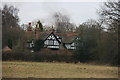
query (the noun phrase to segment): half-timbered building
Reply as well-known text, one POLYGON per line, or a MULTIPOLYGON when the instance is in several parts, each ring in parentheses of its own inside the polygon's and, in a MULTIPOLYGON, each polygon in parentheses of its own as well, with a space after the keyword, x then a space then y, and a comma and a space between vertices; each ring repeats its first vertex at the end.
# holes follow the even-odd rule
MULTIPOLYGON (((77 35, 73 33, 72 34, 70 33, 57 33, 51 32, 46 38, 44 41, 44 47, 46 48, 59 49, 63 49, 64 48, 72 50, 76 49, 77 45, 76 38, 77 40, 77 37, 78 33, 77 35)), ((43 33, 42 35, 44 35, 43 33)))
POLYGON ((79 38, 77 36, 72 42, 64 43, 64 47, 67 49, 73 50, 77 48, 78 44, 78 42, 79 38))
MULTIPOLYGON (((78 34, 73 32, 61 33, 56 33, 54 29, 50 30, 52 31, 48 31, 40 32, 40 30, 39 25, 38 25, 35 30, 36 34, 35 35, 35 39, 33 39, 29 38, 27 42, 27 47, 29 48, 33 48, 35 46, 34 43, 36 41, 40 39, 44 41, 44 46, 45 48, 56 49, 63 49, 63 48, 72 50, 76 49, 77 44, 75 39, 77 38, 78 34)), ((32 31, 31 26, 31 24, 29 24, 27 31, 29 33, 28 36, 31 36, 32 31)))
POLYGON ((62 40, 59 36, 55 35, 52 31, 52 34, 51 32, 49 36, 48 34, 48 36, 44 41, 44 47, 54 49, 59 49, 60 48, 61 40, 62 40))
POLYGON ((70 50, 76 49, 76 46, 74 42, 70 43, 64 43, 65 48, 68 49, 72 49, 70 50))

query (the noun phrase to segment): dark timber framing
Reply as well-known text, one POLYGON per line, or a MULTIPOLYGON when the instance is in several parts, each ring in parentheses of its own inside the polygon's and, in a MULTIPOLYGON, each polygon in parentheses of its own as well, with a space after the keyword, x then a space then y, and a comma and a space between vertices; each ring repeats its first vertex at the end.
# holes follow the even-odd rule
POLYGON ((61 38, 58 36, 56 36, 52 31, 44 41, 44 47, 54 49, 59 49, 60 48, 61 40, 60 42, 61 38), (59 41, 59 39, 60 39, 60 40, 59 41))

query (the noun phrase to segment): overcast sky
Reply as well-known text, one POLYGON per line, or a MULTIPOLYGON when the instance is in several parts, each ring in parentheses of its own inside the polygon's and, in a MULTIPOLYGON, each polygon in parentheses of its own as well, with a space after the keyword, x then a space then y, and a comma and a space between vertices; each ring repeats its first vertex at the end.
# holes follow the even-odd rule
POLYGON ((19 10, 20 24, 26 23, 25 24, 32 21, 39 19, 43 22, 41 23, 48 24, 52 23, 52 16, 54 12, 58 12, 58 11, 64 14, 69 16, 70 18, 70 20, 71 22, 76 24, 77 25, 86 21, 89 19, 96 19, 98 18, 97 11, 100 7, 101 3, 99 2, 7 2, 7 3, 5 2, 1 5, 7 4, 12 5, 20 9, 19 10))

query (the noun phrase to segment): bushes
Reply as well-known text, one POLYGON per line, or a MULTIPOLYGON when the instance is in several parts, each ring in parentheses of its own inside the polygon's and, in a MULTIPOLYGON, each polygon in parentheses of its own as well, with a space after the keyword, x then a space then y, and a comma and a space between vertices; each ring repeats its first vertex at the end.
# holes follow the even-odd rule
POLYGON ((43 49, 39 52, 36 52, 35 55, 35 61, 45 61, 50 62, 54 61, 63 62, 73 62, 74 60, 72 56, 73 54, 67 50, 64 49, 60 50, 53 50, 47 49, 43 49))
POLYGON ((35 58, 36 60, 34 61, 45 61, 50 62, 54 61, 63 62, 72 62, 73 61, 72 56, 71 54, 61 53, 37 53, 35 54, 35 58))
POLYGON ((2 60, 19 60, 30 61, 34 61, 34 54, 32 53, 18 52, 5 52, 3 53, 2 54, 2 60))
POLYGON ((11 52, 7 53, 3 52, 2 57, 3 60, 16 60, 31 61, 36 61, 45 62, 43 61, 48 62, 54 62, 52 61, 61 62, 72 62, 76 59, 73 58, 73 54, 67 50, 56 50, 44 49, 39 52, 29 53, 31 52, 11 52))
POLYGON ((43 48, 44 44, 44 41, 40 39, 41 40, 36 40, 35 45, 36 46, 32 49, 36 52, 39 51, 43 48))

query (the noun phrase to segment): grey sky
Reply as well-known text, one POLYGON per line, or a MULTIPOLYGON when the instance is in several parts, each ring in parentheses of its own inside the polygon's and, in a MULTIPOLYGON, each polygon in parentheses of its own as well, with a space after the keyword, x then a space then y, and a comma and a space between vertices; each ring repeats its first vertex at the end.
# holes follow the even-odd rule
MULTIPOLYGON (((18 3, 11 2, 13 3, 8 3, 6 4, 11 4, 18 8, 19 8, 20 12, 19 10, 20 24, 25 23, 26 23, 39 19, 43 22, 41 23, 47 24, 52 23, 52 17, 51 17, 53 13, 59 11, 64 14, 69 16, 71 20, 69 20, 77 25, 88 20, 89 19, 97 19, 98 17, 97 13, 96 12, 98 8, 99 10, 100 6, 100 2, 16 2, 18 3)), ((3 4, 5 4, 4 2, 3 4)))

